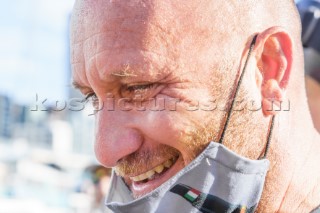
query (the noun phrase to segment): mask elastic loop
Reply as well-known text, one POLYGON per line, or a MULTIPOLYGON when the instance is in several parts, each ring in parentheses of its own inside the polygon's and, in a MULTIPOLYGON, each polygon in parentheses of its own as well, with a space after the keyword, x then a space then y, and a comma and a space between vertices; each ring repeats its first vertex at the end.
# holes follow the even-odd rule
MULTIPOLYGON (((235 98, 237 97, 246 69, 249 59, 256 41, 258 35, 255 35, 250 45, 250 48, 248 53, 247 58, 244 65, 243 70, 241 74, 236 88, 235 93, 232 100, 231 105, 228 111, 226 120, 219 142, 221 144, 223 144, 223 142, 227 127, 228 127, 232 111, 234 107, 235 102, 235 98)), ((265 151, 262 157, 258 158, 260 159, 264 159, 266 158, 269 151, 274 125, 275 116, 272 116, 271 120, 270 121, 270 127, 268 133, 266 146, 265 151)))
POLYGON ((241 74, 235 91, 231 104, 231 105, 228 111, 226 121, 220 138, 219 143, 222 144, 223 144, 224 137, 229 123, 232 111, 234 107, 235 102, 235 98, 236 98, 240 88, 241 83, 243 79, 248 62, 254 46, 257 38, 257 35, 255 35, 250 45, 250 47, 245 63, 241 74))
POLYGON ((270 126, 267 138, 267 141, 265 151, 263 156, 258 159, 264 159, 266 158, 269 151, 271 141, 272 137, 273 130, 274 128, 275 116, 272 116, 270 123, 270 126))

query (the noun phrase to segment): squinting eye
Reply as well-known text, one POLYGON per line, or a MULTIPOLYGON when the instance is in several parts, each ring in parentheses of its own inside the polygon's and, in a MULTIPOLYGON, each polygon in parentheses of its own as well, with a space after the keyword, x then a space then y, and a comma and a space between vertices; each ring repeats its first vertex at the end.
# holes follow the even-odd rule
POLYGON ((155 84, 148 84, 144 85, 139 85, 127 86, 127 91, 137 93, 135 92, 140 92, 145 90, 150 89, 155 86, 153 85, 155 84))
POLYGON ((151 96, 152 94, 152 89, 157 85, 153 83, 149 83, 147 84, 130 85, 126 85, 121 88, 121 97, 126 98, 128 98, 134 100, 138 100, 145 99, 151 96))

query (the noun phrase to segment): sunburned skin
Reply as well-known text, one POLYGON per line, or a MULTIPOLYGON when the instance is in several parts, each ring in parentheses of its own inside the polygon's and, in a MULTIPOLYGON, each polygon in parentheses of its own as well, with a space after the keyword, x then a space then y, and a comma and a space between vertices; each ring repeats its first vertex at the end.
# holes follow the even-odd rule
MULTIPOLYGON (((95 152, 98 160, 106 167, 114 167, 117 173, 122 176, 135 197, 139 197, 155 189, 191 162, 205 147, 211 141, 218 141, 225 122, 226 110, 187 110, 199 103, 206 103, 210 100, 218 100, 219 104, 227 108, 246 57, 253 35, 259 33, 239 94, 239 99, 262 103, 261 110, 254 111, 247 108, 232 113, 230 121, 225 137, 225 145, 238 154, 253 159, 258 159, 264 152, 271 116, 276 116, 274 133, 268 158, 271 164, 257 212, 308 212, 320 204, 320 168, 317 164, 319 160, 320 142, 318 133, 314 130, 307 106, 303 81, 303 63, 301 59, 301 46, 297 45, 298 32, 281 27, 287 18, 281 16, 274 19, 275 14, 281 14, 288 1, 279 1, 272 3, 262 0, 253 4, 250 0, 225 2, 221 0, 183 3, 177 0, 120 0, 116 1, 96 0, 77 0, 73 13, 71 32, 71 58, 74 85, 85 95, 93 95, 98 101, 97 105, 107 104, 109 96, 117 100, 125 98, 132 100, 126 104, 133 110, 122 110, 118 104, 112 112, 104 108, 95 114, 96 124, 96 133, 95 152), (270 99, 279 105, 280 101, 290 100, 291 108, 285 111, 270 110, 270 99), (149 99, 165 100, 166 105, 164 110, 149 110, 153 103, 149 99), (148 110, 138 110, 136 105, 140 101, 148 110), (265 17, 257 18, 256 14, 265 14, 265 17), (264 13, 262 9, 275 12, 264 13), (180 102, 171 102, 179 98, 180 102)), ((293 8, 286 11, 294 18, 293 8)))

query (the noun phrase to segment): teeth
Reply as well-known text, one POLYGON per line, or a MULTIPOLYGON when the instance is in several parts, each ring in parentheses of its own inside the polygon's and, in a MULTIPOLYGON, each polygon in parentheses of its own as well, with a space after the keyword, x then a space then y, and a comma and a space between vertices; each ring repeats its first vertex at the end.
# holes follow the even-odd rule
POLYGON ((139 175, 134 177, 130 177, 131 180, 136 182, 145 180, 146 179, 152 180, 151 179, 153 178, 154 174, 158 173, 158 174, 162 172, 164 169, 165 168, 170 168, 172 166, 174 159, 172 160, 168 160, 162 164, 161 164, 150 170, 145 173, 139 175))
POLYGON ((137 182, 135 181, 140 181, 140 180, 139 176, 135 176, 137 177, 130 177, 131 180, 137 182))
POLYGON ((162 164, 160 165, 159 165, 153 169, 158 173, 161 173, 163 171, 164 167, 162 164))
POLYGON ((141 181, 148 178, 147 173, 144 173, 140 175, 132 178, 130 178, 134 181, 141 181))
POLYGON ((171 160, 167 160, 164 164, 164 165, 166 168, 170 168, 171 164, 172 166, 172 161, 171 160))
POLYGON ((153 170, 148 171, 147 173, 145 173, 148 178, 152 177, 155 173, 155 171, 153 170))

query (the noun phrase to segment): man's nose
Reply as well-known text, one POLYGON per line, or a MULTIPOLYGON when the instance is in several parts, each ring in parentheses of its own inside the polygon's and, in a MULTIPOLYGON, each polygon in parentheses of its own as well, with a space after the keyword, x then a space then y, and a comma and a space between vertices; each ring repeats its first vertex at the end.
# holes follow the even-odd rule
POLYGON ((120 110, 114 111, 102 110, 97 113, 96 118, 96 129, 95 150, 95 154, 99 162, 106 167, 114 167, 120 159, 138 150, 142 143, 143 139, 141 134, 134 125, 133 115, 129 112, 120 110))

